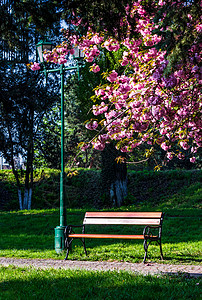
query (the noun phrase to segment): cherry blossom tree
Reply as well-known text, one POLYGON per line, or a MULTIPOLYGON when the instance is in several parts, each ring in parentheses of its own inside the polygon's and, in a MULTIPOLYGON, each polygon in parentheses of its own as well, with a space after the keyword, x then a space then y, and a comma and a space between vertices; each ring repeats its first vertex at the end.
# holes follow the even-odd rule
MULTIPOLYGON (((94 103, 92 107, 94 118, 87 122, 86 127, 95 131, 95 136, 90 142, 94 148, 101 151, 105 149, 106 145, 112 142, 116 142, 116 148, 123 153, 132 152, 134 148, 146 144, 151 155, 156 144, 160 146, 165 152, 168 161, 177 156, 180 160, 185 158, 182 150, 189 150, 190 160, 193 164, 196 160, 196 153, 202 144, 201 97, 200 93, 201 87, 201 50, 200 37, 202 29, 201 19, 197 19, 191 9, 187 9, 192 5, 192 1, 168 1, 170 6, 183 11, 184 32, 189 36, 187 32, 191 31, 191 39, 186 45, 186 55, 173 56, 174 47, 170 47, 165 41, 168 33, 183 45, 183 31, 177 19, 173 18, 173 23, 166 22, 170 12, 165 10, 166 1, 153 1, 153 9, 150 13, 144 6, 144 0, 132 1, 132 6, 125 6, 125 17, 120 19, 119 33, 110 36, 106 30, 97 32, 89 26, 86 34, 82 36, 66 33, 68 41, 56 47, 53 51, 43 54, 47 61, 58 63, 64 63, 68 53, 72 52, 72 45, 77 45, 85 54, 85 60, 91 64, 90 70, 95 73, 100 72, 99 61, 109 53, 119 53, 122 58, 118 61, 119 67, 113 70, 107 70, 103 74, 103 82, 95 88, 94 103), (124 33, 124 38, 120 39, 121 28, 124 33), (156 17, 160 11, 162 18, 156 17)), ((79 18, 74 24, 84 26, 79 18)), ((33 65, 33 69, 38 69, 38 65, 33 65)), ((90 144, 84 144, 83 150, 90 144)), ((180 47, 177 41, 174 46, 180 47)))
MULTIPOLYGON (((127 14, 130 13, 130 17, 135 19, 136 38, 126 38, 120 41, 113 37, 108 37, 107 32, 93 32, 90 28, 87 34, 81 38, 75 35, 70 37, 72 44, 77 44, 85 53, 86 61, 92 63, 91 70, 99 73, 99 59, 106 51, 111 52, 122 51, 122 57, 120 63, 123 71, 119 74, 115 69, 103 75, 106 80, 105 84, 96 88, 94 99, 95 103, 92 108, 95 119, 89 121, 85 127, 98 133, 91 143, 95 149, 101 150, 105 149, 105 144, 116 140, 116 147, 123 152, 129 152, 145 142, 151 149, 154 144, 158 144, 166 153, 169 160, 176 156, 180 159, 184 159, 180 149, 190 149, 191 155, 190 161, 195 162, 195 154, 201 145, 201 103, 200 90, 201 86, 200 49, 199 36, 202 27, 199 20, 190 26, 194 27, 194 39, 183 60, 177 62, 174 69, 170 73, 166 74, 167 67, 170 62, 165 50, 157 50, 154 46, 161 43, 162 37, 152 33, 159 27, 153 21, 153 16, 148 14, 141 5, 141 1, 133 2, 133 10, 128 11, 126 6, 126 17, 119 26, 128 27, 128 37, 133 29, 127 22, 127 14), (95 117, 102 114, 103 118, 99 123, 95 117)), ((61 59, 61 53, 56 49, 55 53, 46 54, 46 58, 51 61, 61 59)), ((164 1, 159 1, 158 8, 164 5, 164 1)), ((192 22, 192 16, 188 14, 187 18, 192 22)))

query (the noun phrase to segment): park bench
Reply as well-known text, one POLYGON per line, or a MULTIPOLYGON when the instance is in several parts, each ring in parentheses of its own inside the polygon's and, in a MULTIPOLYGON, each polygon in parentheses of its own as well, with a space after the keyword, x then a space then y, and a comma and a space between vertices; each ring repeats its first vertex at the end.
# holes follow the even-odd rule
POLYGON ((144 240, 144 247, 145 253, 143 262, 145 263, 147 256, 147 251, 149 246, 151 242, 157 242, 160 247, 161 260, 163 257, 162 248, 161 244, 162 226, 163 218, 164 214, 161 212, 86 212, 82 225, 70 225, 66 226, 64 231, 65 237, 65 247, 67 250, 65 261, 68 257, 69 252, 73 239, 79 239, 82 241, 85 253, 87 255, 85 240, 87 238, 112 239, 133 239, 144 240), (106 234, 102 233, 98 234, 90 233, 85 233, 85 225, 92 225, 98 225, 102 230, 103 226, 101 225, 144 225, 143 235, 110 234, 106 234), (82 227, 82 233, 75 233, 73 229, 77 227, 82 227))

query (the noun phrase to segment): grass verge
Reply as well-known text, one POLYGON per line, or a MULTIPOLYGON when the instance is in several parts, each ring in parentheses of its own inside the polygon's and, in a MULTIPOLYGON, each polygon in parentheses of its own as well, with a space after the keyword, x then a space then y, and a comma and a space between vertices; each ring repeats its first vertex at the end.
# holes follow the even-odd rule
POLYGON ((30 268, 18 268, 9 266, 0 268, 0 287, 1 293, 0 298, 5 300, 10 299, 41 299, 45 300, 56 299, 97 299, 95 300, 104 299, 153 299, 193 299, 195 300, 200 298, 200 278, 189 278, 183 275, 173 276, 143 276, 128 272, 119 272, 113 271, 99 272, 91 271, 69 270, 61 270, 49 269, 45 270, 30 268))

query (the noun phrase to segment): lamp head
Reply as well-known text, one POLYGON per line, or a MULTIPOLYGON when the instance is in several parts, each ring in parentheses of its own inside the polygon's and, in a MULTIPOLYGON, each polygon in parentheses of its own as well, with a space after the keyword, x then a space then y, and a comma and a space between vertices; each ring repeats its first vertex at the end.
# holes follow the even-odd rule
POLYGON ((43 53, 45 50, 48 51, 52 51, 53 47, 54 49, 54 44, 45 37, 44 40, 39 41, 39 42, 36 46, 38 55, 39 57, 40 63, 44 63, 44 60, 43 53))
POLYGON ((76 59, 80 59, 84 58, 84 54, 83 50, 82 50, 77 47, 75 47, 73 48, 75 52, 74 53, 73 58, 76 59))

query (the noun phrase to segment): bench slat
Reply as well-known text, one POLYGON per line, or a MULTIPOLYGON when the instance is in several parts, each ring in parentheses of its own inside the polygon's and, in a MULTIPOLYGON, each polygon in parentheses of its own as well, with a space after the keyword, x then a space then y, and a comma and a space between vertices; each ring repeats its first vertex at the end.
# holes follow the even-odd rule
POLYGON ((69 234, 68 237, 79 238, 106 238, 123 239, 144 239, 144 235, 122 235, 106 234, 69 234))
POLYGON ((108 218, 110 219, 104 218, 84 218, 83 224, 88 225, 92 224, 113 225, 151 225, 160 225, 160 219, 128 219, 108 218))
POLYGON ((87 212, 86 211, 85 218, 161 218, 162 216, 162 212, 87 212))

